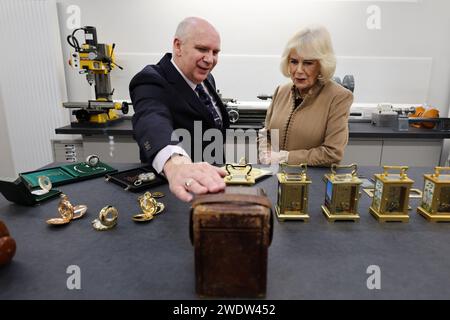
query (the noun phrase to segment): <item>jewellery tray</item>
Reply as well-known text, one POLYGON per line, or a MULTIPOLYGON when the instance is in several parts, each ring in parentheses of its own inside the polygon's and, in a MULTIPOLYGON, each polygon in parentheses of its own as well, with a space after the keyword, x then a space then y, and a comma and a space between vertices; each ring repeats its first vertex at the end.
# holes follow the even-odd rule
POLYGON ((163 177, 154 172, 151 168, 147 167, 141 167, 139 168, 131 169, 111 174, 106 174, 106 181, 114 183, 124 188, 124 190, 134 192, 139 192, 142 190, 147 189, 151 187, 157 186, 165 183, 167 181, 163 177), (155 175, 155 179, 151 181, 146 182, 142 182, 142 184, 136 187, 133 182, 137 180, 139 174, 151 172, 152 171, 155 175))
POLYGON ((38 176, 47 176, 50 180, 53 186, 57 186, 77 182, 102 176, 108 173, 116 172, 117 170, 104 163, 99 162, 97 166, 93 167, 88 166, 85 162, 81 162, 77 163, 73 163, 56 167, 41 169, 39 170, 21 173, 19 175, 28 186, 32 190, 39 188, 38 176))
POLYGON ((10 181, 0 181, 0 191, 6 199, 12 202, 19 204, 28 206, 32 206, 37 204, 41 202, 55 197, 59 195, 61 191, 54 189, 50 190, 48 193, 41 195, 33 195, 27 187, 22 179, 19 178, 12 182, 10 181))

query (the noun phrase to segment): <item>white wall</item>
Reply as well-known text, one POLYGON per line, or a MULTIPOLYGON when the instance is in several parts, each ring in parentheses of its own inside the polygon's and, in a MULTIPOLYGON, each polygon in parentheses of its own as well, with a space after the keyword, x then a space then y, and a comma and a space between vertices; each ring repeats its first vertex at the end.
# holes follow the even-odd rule
POLYGON ((4 104, 1 95, 1 87, 0 89, 0 125, 0 142, 0 177, 5 178, 9 178, 13 179, 15 175, 11 174, 14 172, 14 165, 13 160, 11 156, 11 147, 10 143, 7 123, 4 110, 4 104))
POLYGON ((53 160, 52 151, 50 140, 56 137, 54 132, 55 128, 67 124, 69 119, 67 110, 62 108, 61 103, 65 96, 65 84, 55 0, 1 0, 0 5, 0 116, 1 177, 17 177, 16 173, 33 170, 47 164, 53 160))
MULTIPOLYGON (((219 88, 224 96, 245 100, 254 100, 259 93, 271 94, 277 85, 286 81, 278 71, 279 57, 286 41, 302 24, 317 23, 326 25, 331 32, 338 60, 337 77, 350 73, 356 76, 355 102, 429 103, 439 108, 446 115, 449 103, 448 95, 450 82, 448 73, 450 50, 449 36, 450 26, 450 2, 445 0, 361 1, 262 0, 258 1, 226 0, 207 1, 203 0, 132 0, 125 2, 118 0, 77 0, 61 0, 58 8, 65 58, 70 52, 64 38, 70 31, 64 23, 70 15, 65 11, 70 4, 80 7, 82 25, 93 25, 97 27, 99 42, 116 43, 118 63, 124 66, 124 71, 116 70, 111 75, 116 99, 128 99, 128 84, 133 75, 147 64, 156 63, 164 52, 171 50, 172 37, 178 22, 185 17, 193 15, 204 17, 214 24, 222 35, 222 51, 218 66, 214 72, 219 88), (380 8, 381 30, 367 29, 368 7, 375 4, 380 8)), ((69 100, 85 100, 90 98, 91 91, 84 77, 66 67, 66 72, 69 100)))
POLYGON ((450 103, 450 40, 450 2, 445 0, 361 1, 261 0, 257 1, 229 0, 128 0, 0 0, 0 145, 1 175, 12 175, 18 172, 34 169, 51 161, 50 139, 55 138, 54 129, 69 123, 68 111, 60 107, 63 101, 84 101, 91 98, 92 91, 84 77, 68 67, 66 63, 70 50, 65 37, 71 32, 66 25, 69 15, 66 10, 69 5, 79 6, 81 16, 80 25, 92 25, 97 27, 99 41, 105 43, 116 42, 118 63, 124 66, 124 71, 116 70, 111 75, 116 99, 128 99, 128 84, 133 75, 147 64, 157 62, 164 52, 170 51, 173 33, 179 21, 187 16, 201 16, 212 22, 222 35, 222 51, 219 64, 214 72, 219 87, 224 96, 245 100, 254 100, 259 93, 271 94, 277 85, 286 81, 278 71, 279 56, 287 39, 303 24, 318 23, 326 25, 331 32, 338 60, 337 76, 353 73, 356 79, 355 102, 427 103, 436 106, 446 117, 450 103), (381 16, 381 30, 369 30, 366 25, 368 17, 367 8, 374 4, 379 7, 381 16))

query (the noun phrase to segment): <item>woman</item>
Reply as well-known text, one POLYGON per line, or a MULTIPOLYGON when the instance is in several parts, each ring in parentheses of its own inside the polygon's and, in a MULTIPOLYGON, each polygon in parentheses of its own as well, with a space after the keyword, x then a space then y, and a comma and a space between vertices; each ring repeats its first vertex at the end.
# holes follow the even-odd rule
POLYGON ((332 80, 336 66, 336 61, 329 33, 324 27, 307 27, 296 33, 287 44, 282 57, 281 72, 293 82, 277 87, 273 96, 273 101, 267 112, 265 126, 260 133, 260 160, 263 164, 286 162, 293 164, 307 163, 312 166, 325 166, 340 162, 343 157, 344 150, 348 141, 348 119, 350 107, 353 101, 352 93, 332 80), (279 141, 270 141, 267 137, 276 137, 274 130, 278 130, 279 141), (279 143, 277 147, 275 142, 279 143))

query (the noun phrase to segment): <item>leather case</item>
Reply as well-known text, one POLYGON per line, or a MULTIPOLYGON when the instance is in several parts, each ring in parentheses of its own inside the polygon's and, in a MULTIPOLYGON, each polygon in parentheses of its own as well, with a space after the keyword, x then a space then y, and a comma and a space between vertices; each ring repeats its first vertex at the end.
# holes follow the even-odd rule
POLYGON ((272 205, 262 189, 245 187, 227 187, 224 193, 197 196, 192 203, 190 232, 195 254, 196 291, 198 295, 209 297, 264 297, 266 292, 268 248, 272 239, 273 226, 272 205))

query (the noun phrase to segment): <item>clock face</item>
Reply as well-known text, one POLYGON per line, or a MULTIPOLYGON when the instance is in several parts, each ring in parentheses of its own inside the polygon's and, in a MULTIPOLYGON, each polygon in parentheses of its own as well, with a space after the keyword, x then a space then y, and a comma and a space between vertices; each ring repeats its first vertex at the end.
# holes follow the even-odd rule
POLYGON ((399 212, 403 211, 404 197, 406 192, 406 188, 403 186, 391 186, 387 191, 387 198, 386 209, 384 209, 388 212, 399 212))
POLYGON ((340 186, 335 186, 335 188, 334 192, 336 193, 335 198, 335 207, 336 213, 343 213, 352 212, 353 210, 353 200, 352 191, 353 187, 348 185, 338 185, 340 186))
POLYGON ((279 206, 283 208, 288 211, 303 211, 302 205, 304 196, 304 187, 299 185, 289 185, 284 187, 282 191, 280 186, 278 189, 278 196, 279 206))
POLYGON ((443 213, 443 212, 447 213, 450 212, 450 187, 441 187, 441 190, 439 199, 439 203, 437 211, 443 213))
POLYGON ((425 183, 423 195, 422 200, 422 206, 425 210, 430 211, 431 211, 432 207, 432 202, 435 186, 435 185, 432 181, 428 180, 426 180, 425 183))
POLYGON ((373 202, 373 206, 375 209, 380 210, 381 200, 382 193, 383 191, 383 184, 380 179, 379 181, 378 178, 376 181, 374 195, 373 202))
POLYGON ((303 210, 302 206, 302 202, 304 195, 303 196, 304 189, 303 187, 297 186, 292 189, 294 198, 291 198, 291 203, 290 205, 292 210, 295 211, 301 211, 303 210))

